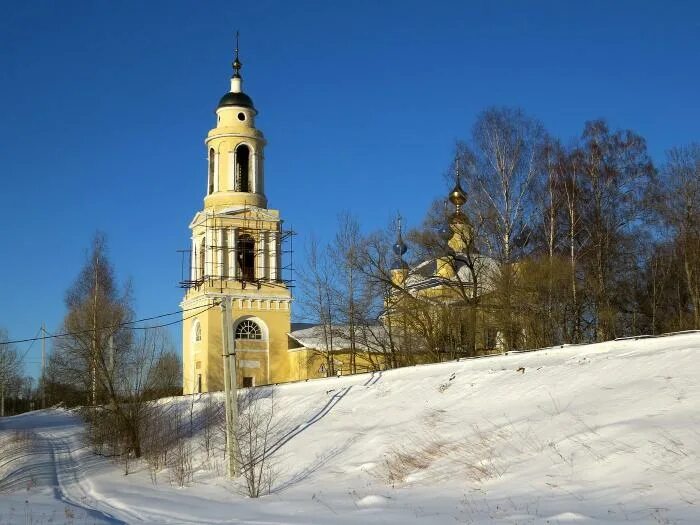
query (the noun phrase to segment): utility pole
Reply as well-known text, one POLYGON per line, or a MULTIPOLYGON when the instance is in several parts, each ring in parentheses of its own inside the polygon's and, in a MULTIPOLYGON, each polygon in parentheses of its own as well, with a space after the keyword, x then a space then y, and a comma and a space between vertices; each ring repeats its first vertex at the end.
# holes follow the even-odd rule
POLYGON ((41 404, 42 409, 46 409, 46 379, 45 375, 46 367, 45 344, 46 338, 46 331, 44 322, 42 322, 42 328, 41 326, 42 336, 42 346, 41 350, 42 354, 41 361, 41 383, 42 405, 41 404))
POLYGON ((229 460, 228 467, 228 474, 231 479, 239 476, 236 462, 237 455, 236 431, 238 415, 237 396, 237 380, 234 343, 231 311, 232 307, 231 297, 224 297, 221 302, 222 320, 223 365, 224 369, 225 406, 226 416, 226 441, 229 460))
POLYGON ((92 376, 91 381, 91 396, 92 406, 96 408, 97 402, 97 335, 97 311, 98 279, 99 256, 97 256, 95 264, 94 275, 93 304, 93 312, 92 349, 92 357, 91 372, 92 376))

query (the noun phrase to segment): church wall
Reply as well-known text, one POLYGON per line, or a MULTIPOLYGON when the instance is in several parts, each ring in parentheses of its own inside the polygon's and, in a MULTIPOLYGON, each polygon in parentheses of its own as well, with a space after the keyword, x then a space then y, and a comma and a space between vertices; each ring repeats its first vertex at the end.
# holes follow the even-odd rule
MULTIPOLYGON (((237 367, 239 386, 243 386, 243 377, 252 377, 256 385, 284 382, 296 379, 296 373, 292 370, 287 353, 288 348, 287 335, 290 330, 290 311, 287 303, 274 302, 274 309, 268 309, 270 302, 251 295, 250 299, 234 299, 230 321, 234 328, 242 319, 249 319, 261 326, 265 338, 261 340, 235 340, 238 365, 237 367)), ((221 325, 221 311, 219 307, 215 307, 190 319, 186 319, 183 324, 183 385, 185 393, 196 391, 197 381, 197 374, 202 374, 202 391, 215 391, 223 389, 223 371, 221 325), (198 343, 193 341, 191 335, 195 321, 201 322, 202 332, 202 341, 198 343), (200 362, 200 368, 196 370, 195 361, 200 362)))

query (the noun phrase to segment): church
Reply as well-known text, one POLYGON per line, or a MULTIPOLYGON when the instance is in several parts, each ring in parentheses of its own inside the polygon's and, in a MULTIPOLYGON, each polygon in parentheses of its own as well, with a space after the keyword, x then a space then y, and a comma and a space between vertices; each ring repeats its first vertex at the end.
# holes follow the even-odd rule
POLYGON ((292 299, 288 284, 282 277, 282 246, 286 234, 279 211, 268 207, 265 191, 265 137, 256 126, 257 111, 251 97, 243 91, 242 66, 237 50, 229 90, 220 100, 216 108, 215 126, 205 137, 207 164, 203 208, 195 214, 190 223, 191 241, 188 274, 181 284, 186 291, 181 306, 183 313, 183 393, 223 390, 222 328, 226 322, 233 325, 239 386, 250 386, 288 381, 299 376, 298 371, 292 369, 299 362, 289 358, 288 345, 292 299), (220 305, 222 298, 231 298, 230 319, 223 320, 220 305))
MULTIPOLYGON (((397 259, 390 272, 395 291, 380 323, 368 327, 364 345, 356 342, 352 368, 348 367, 348 343, 342 327, 331 327, 339 332, 328 342, 321 326, 293 326, 291 322, 292 295, 289 282, 283 276, 284 241, 293 233, 284 229, 280 211, 269 208, 265 191, 265 138, 255 121, 258 113, 251 97, 243 91, 242 66, 237 48, 229 90, 218 100, 215 125, 205 138, 207 164, 202 183, 205 189, 203 206, 190 221, 191 243, 185 276, 180 284, 186 290, 182 302, 183 394, 224 390, 223 335, 225 329, 233 338, 238 386, 247 387, 324 377, 329 374, 383 369, 387 352, 386 341, 391 339, 391 333, 406 332, 405 340, 412 340, 408 333, 418 329, 405 321, 407 308, 413 312, 420 311, 417 305, 433 304, 426 312, 432 323, 439 316, 434 305, 443 305, 453 312, 465 300, 457 293, 495 263, 486 258, 469 253, 471 229, 461 208, 466 199, 458 183, 449 200, 457 207, 443 233, 452 255, 432 259, 409 269, 401 259, 406 250, 400 236, 394 249, 397 259), (222 314, 222 301, 230 305, 229 312, 222 314)), ((481 343, 472 337, 469 347, 480 354, 495 349, 494 336, 487 333, 487 320, 478 318, 476 311, 468 320, 473 334, 487 334, 481 343)), ((424 350, 416 349, 405 364, 433 361, 437 358, 424 350)), ((482 278, 473 294, 474 298, 484 293, 482 278)), ((432 345, 442 347, 442 340, 432 345)))

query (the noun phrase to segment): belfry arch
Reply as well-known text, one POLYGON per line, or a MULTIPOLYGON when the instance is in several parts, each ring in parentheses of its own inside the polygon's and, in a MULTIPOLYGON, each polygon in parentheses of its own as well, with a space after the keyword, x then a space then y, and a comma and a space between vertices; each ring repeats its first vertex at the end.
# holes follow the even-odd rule
POLYGON ((214 149, 210 147, 208 158, 208 195, 212 194, 214 191, 215 167, 216 167, 216 154, 214 149))
POLYGON ((251 167, 252 163, 252 159, 251 150, 249 146, 245 144, 240 144, 235 151, 235 166, 236 172, 235 181, 236 191, 243 192, 249 192, 253 191, 251 180, 252 171, 251 167))
POLYGON ((255 240, 250 234, 241 234, 237 242, 236 249, 237 262, 240 274, 239 277, 245 281, 253 281, 255 278, 255 260, 256 256, 255 251, 255 240))

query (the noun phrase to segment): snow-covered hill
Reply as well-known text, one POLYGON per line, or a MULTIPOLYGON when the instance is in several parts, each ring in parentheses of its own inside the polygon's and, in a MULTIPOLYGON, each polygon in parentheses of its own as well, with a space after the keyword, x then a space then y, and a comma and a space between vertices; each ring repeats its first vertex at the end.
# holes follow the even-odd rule
MULTIPOLYGON (((81 447, 81 422, 67 411, 48 410, 5 419, 0 422, 0 523, 290 523, 700 523, 700 333, 652 339, 629 340, 414 367, 375 374, 312 381, 276 387, 276 410, 283 424, 274 456, 277 473, 272 494, 256 500, 241 496, 222 475, 217 461, 204 462, 203 451, 197 452, 195 466, 200 467, 191 484, 183 489, 170 484, 164 472, 154 485, 144 467, 125 477, 119 467, 81 447)), ((171 400, 187 411, 189 400, 171 400)), ((196 410, 205 405, 205 396, 195 401, 196 410)))

